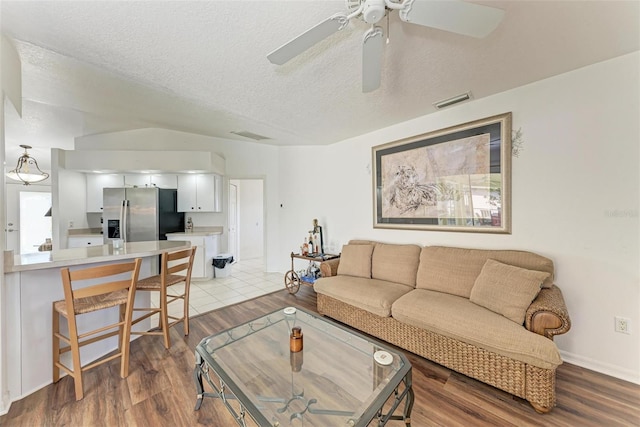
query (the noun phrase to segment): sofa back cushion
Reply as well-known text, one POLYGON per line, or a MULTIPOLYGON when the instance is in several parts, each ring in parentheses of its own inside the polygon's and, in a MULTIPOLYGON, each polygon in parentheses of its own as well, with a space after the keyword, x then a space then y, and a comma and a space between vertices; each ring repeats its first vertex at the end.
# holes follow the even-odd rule
POLYGON ((550 259, 527 251, 507 250, 491 250, 471 249, 436 246, 423 247, 420 257, 420 262, 418 270, 416 288, 438 291, 469 298, 476 279, 479 275, 488 258, 502 263, 527 269, 545 272, 549 273, 549 277, 543 282, 542 287, 550 287, 553 283, 553 274, 554 270, 553 263, 550 259))
POLYGON ((345 275, 366 278, 371 278, 371 268, 373 245, 363 244, 349 244, 343 246, 337 272, 338 275, 345 275))
POLYGON ((376 243, 373 251, 371 268, 372 278, 397 283, 406 285, 415 288, 417 272, 420 259, 421 246, 409 244, 394 244, 376 243))

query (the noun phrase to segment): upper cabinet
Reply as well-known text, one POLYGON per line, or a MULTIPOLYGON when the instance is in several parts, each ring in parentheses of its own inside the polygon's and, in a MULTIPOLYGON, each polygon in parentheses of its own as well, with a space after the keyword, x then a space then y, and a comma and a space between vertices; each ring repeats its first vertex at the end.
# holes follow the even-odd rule
POLYGON ((125 187, 156 187, 166 189, 177 189, 177 175, 165 174, 125 174, 124 177, 125 187))
POLYGON ((222 176, 218 175, 214 175, 215 198, 214 203, 214 212, 222 212, 222 196, 223 192, 222 188, 223 184, 223 180, 222 176))
POLYGON ((103 188, 135 187, 154 187, 169 189, 178 189, 178 212, 222 212, 222 176, 213 174, 191 174, 185 175, 161 174, 86 174, 87 188, 87 212, 103 212, 103 188))
POLYGON ((103 188, 115 188, 124 186, 124 179, 123 175, 113 174, 86 174, 87 187, 87 195, 86 199, 87 203, 87 212, 103 212, 103 188))
POLYGON ((151 179, 150 175, 146 174, 124 174, 124 183, 125 187, 149 187, 150 185, 151 179))
POLYGON ((222 212, 222 206, 221 202, 222 192, 222 177, 211 174, 191 174, 187 175, 178 175, 177 191, 178 203, 178 212, 222 212))
POLYGON ((177 175, 165 174, 156 174, 154 175, 150 175, 150 186, 155 186, 159 188, 168 189, 178 189, 177 179, 177 175))

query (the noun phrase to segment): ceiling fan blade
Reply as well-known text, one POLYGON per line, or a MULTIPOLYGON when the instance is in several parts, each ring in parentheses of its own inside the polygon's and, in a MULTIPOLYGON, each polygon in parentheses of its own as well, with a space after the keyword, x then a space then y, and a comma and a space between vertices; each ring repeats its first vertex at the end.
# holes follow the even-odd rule
POLYGON ((278 65, 282 65, 324 39, 338 31, 343 29, 347 24, 349 20, 347 16, 343 14, 337 14, 328 18, 275 50, 267 55, 270 62, 278 65))
POLYGON ((504 10, 457 0, 436 1, 422 0, 408 0, 404 8, 399 11, 400 18, 405 22, 425 26, 478 38, 483 38, 493 31, 503 18, 504 10))
POLYGON ((373 91, 379 88, 381 81, 381 71, 383 55, 384 39, 382 27, 374 26, 365 33, 363 40, 362 76, 362 90, 364 93, 373 91))

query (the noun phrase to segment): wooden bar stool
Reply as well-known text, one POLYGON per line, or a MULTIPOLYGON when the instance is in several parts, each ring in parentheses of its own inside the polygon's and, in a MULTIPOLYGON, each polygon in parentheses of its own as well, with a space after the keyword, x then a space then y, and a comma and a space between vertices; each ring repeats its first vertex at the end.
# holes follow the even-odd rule
POLYGON ((131 334, 142 335, 163 335, 165 348, 169 349, 171 345, 169 333, 169 328, 183 321, 185 336, 189 334, 189 294, 192 269, 196 248, 192 247, 188 249, 170 253, 166 252, 162 254, 161 267, 161 274, 139 280, 136 287, 136 292, 144 291, 159 292, 160 308, 150 307, 136 307, 133 311, 143 311, 147 313, 132 320, 133 325, 156 314, 159 314, 158 328, 150 331, 132 331, 131 334), (177 300, 182 300, 182 315, 179 317, 168 315, 168 305, 177 300), (176 284, 184 283, 184 290, 178 291, 176 284))
POLYGON ((76 401, 84 398, 82 372, 100 365, 121 356, 120 376, 125 379, 128 375, 130 330, 135 291, 142 259, 138 258, 131 262, 94 267, 71 271, 67 268, 60 269, 65 299, 53 302, 53 382, 60 380, 60 368, 74 378, 76 401), (80 356, 80 347, 105 339, 118 334, 118 352, 110 356, 82 367, 80 356), (117 322, 80 334, 78 332, 77 319, 79 315, 109 308, 119 306, 119 318, 117 322), (60 359, 61 354, 71 351, 73 369, 64 365, 60 359), (69 333, 66 337, 60 330, 60 316, 67 319, 69 333), (80 283, 90 280, 94 282, 99 279, 101 283, 79 288, 80 283), (64 341, 68 345, 61 348, 60 341, 64 341))

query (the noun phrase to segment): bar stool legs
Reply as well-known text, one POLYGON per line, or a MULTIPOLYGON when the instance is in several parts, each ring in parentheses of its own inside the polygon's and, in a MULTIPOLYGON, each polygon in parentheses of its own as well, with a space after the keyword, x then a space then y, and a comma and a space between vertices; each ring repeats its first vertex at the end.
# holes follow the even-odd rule
POLYGON ((159 314, 158 330, 144 331, 132 331, 131 334, 144 335, 162 335, 166 350, 171 347, 169 329, 178 323, 182 322, 184 326, 184 334, 189 335, 189 298, 191 274, 196 248, 192 247, 188 249, 169 253, 169 252, 162 253, 161 274, 139 280, 136 287, 137 292, 146 291, 159 293, 159 308, 149 307, 135 307, 134 311, 142 311, 144 314, 132 320, 133 325, 156 314, 159 314), (183 311, 179 317, 169 315, 168 310, 170 303, 182 299, 183 311), (177 284, 183 284, 185 289, 181 292, 177 291, 177 284))
POLYGON ((65 299, 53 303, 52 333, 53 367, 52 377, 54 383, 60 380, 60 370, 64 371, 74 379, 76 401, 84 397, 82 372, 114 359, 120 357, 120 377, 128 377, 129 345, 133 305, 141 262, 140 257, 132 262, 107 265, 71 271, 67 267, 61 270, 65 299), (106 309, 119 306, 118 321, 81 334, 79 334, 76 321, 79 315, 106 309), (80 347, 117 335, 118 337, 118 352, 82 367, 80 347), (71 368, 62 363, 60 356, 67 352, 71 353, 72 364, 71 368), (66 318, 69 332, 67 337, 60 330, 60 317, 66 318), (96 279, 106 279, 103 283, 82 287, 78 287, 83 281, 90 280, 94 283, 96 279), (61 340, 67 346, 61 347, 61 340), (121 278, 128 275, 128 279, 121 278))

